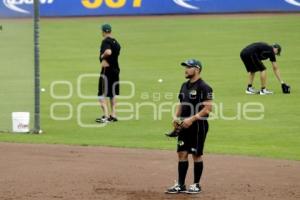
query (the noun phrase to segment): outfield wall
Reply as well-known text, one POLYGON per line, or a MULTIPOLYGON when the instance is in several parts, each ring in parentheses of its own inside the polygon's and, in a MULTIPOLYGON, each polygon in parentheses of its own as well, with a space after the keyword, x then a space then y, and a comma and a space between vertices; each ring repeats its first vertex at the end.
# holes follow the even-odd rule
MULTIPOLYGON (((144 15, 167 14, 187 14, 210 13, 220 13, 263 12, 300 12, 300 0, 40 0, 41 6, 41 16, 51 17, 70 16, 94 16, 117 15, 144 15)), ((24 17, 32 15, 32 8, 33 0, 0 0, 0 17, 24 17)))

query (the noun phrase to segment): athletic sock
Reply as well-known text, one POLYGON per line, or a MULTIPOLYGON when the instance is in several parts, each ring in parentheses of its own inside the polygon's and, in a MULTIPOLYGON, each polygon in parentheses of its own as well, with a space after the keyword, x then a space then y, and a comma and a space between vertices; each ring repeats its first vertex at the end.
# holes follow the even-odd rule
POLYGON ((251 88, 252 86, 252 84, 248 84, 248 88, 251 88))
POLYGON ((182 186, 183 185, 185 185, 185 180, 188 169, 189 163, 188 161, 179 161, 178 164, 178 184, 182 186))
POLYGON ((265 88, 266 87, 261 87, 261 90, 264 90, 265 88))
POLYGON ((194 183, 199 183, 200 181, 203 170, 203 161, 199 162, 194 162, 194 183))

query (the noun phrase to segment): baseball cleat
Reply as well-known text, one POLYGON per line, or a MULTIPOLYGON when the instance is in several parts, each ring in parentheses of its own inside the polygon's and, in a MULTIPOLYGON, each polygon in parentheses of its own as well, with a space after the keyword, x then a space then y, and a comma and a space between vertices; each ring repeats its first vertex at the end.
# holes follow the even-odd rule
POLYGON ((190 185, 189 189, 185 192, 188 194, 197 194, 201 192, 201 186, 197 183, 190 185))
POLYGON ((273 94, 273 92, 266 89, 261 89, 263 90, 260 90, 259 94, 262 95, 268 95, 273 94))
POLYGON ((109 122, 109 118, 108 118, 104 116, 100 117, 102 118, 96 118, 95 122, 96 121, 98 123, 108 123, 109 122))
POLYGON ((248 87, 245 92, 246 94, 255 95, 253 94, 257 94, 260 92, 256 90, 252 87, 248 87))
POLYGON ((116 117, 110 116, 108 119, 109 122, 117 122, 118 120, 116 117))
POLYGON ((185 193, 186 191, 186 186, 184 185, 179 185, 176 181, 175 185, 169 188, 164 192, 168 194, 172 194, 185 193))

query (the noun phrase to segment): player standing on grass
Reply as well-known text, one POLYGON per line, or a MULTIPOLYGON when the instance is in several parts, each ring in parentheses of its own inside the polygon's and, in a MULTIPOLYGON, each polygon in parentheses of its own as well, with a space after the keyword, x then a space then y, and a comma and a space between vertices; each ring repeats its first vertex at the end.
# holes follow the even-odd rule
MULTIPOLYGON (((181 193, 197 194, 197 193, 201 192, 200 181, 203 169, 203 163, 202 158, 204 145, 208 129, 208 124, 207 119, 212 109, 212 88, 199 76, 203 68, 199 60, 192 59, 180 64, 185 67, 185 77, 189 80, 182 84, 179 96, 180 103, 176 111, 176 117, 184 120, 180 124, 182 128, 178 135, 177 153, 178 155, 178 182, 176 182, 174 186, 167 189, 166 193, 172 194, 181 193), (188 154, 192 154, 194 163, 194 182, 186 191, 185 180, 189 165, 188 158, 188 154)), ((177 119, 173 122, 177 123, 177 119)))
POLYGON ((276 55, 280 55, 282 49, 279 44, 268 45, 267 43, 260 42, 250 44, 241 51, 240 56, 244 64, 249 75, 248 84, 246 91, 246 94, 257 94, 264 95, 273 94, 273 92, 266 89, 266 82, 267 78, 266 73, 266 68, 262 62, 262 60, 270 59, 272 64, 274 73, 276 77, 281 84, 283 93, 290 93, 290 87, 286 84, 284 82, 281 77, 278 64, 276 62, 276 55), (256 91, 253 87, 253 83, 256 71, 260 71, 261 87, 260 91, 256 91))
POLYGON ((97 118, 95 122, 101 123, 114 122, 118 121, 116 115, 116 96, 119 95, 119 76, 120 70, 119 66, 118 59, 120 53, 121 47, 117 40, 112 37, 112 28, 109 24, 105 24, 101 26, 102 31, 102 35, 104 38, 101 44, 100 53, 99 57, 101 65, 101 72, 98 85, 98 96, 100 104, 104 114, 101 118, 97 118), (111 113, 109 114, 108 104, 106 99, 109 98, 111 107, 111 113))

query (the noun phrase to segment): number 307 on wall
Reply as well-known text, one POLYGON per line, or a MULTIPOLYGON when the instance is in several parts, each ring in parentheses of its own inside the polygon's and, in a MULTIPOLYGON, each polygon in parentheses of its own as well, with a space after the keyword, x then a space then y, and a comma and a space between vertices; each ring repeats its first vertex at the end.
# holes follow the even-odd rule
MULTIPOLYGON (((127 0, 81 0, 83 6, 90 9, 95 9, 101 7, 101 5, 105 2, 108 7, 113 8, 120 8, 125 6, 127 0)), ((133 3, 133 7, 141 7, 142 0, 131 0, 133 3)))

